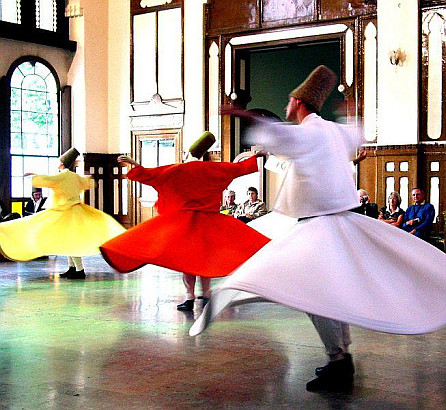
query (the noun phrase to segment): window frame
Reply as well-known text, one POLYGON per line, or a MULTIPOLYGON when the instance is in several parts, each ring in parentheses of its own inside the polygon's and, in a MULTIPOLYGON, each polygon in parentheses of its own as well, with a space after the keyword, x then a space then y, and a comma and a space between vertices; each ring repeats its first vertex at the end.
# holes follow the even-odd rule
POLYGON ((0 198, 5 204, 8 210, 11 206, 12 199, 16 202, 23 202, 30 198, 26 197, 16 197, 12 198, 12 174, 11 165, 12 161, 11 148, 11 79, 14 72, 22 63, 32 61, 38 62, 46 66, 50 71, 53 76, 56 83, 58 107, 57 111, 58 119, 58 126, 59 145, 58 156, 66 147, 70 147, 71 137, 70 133, 63 130, 62 126, 63 120, 62 115, 66 115, 66 111, 62 105, 64 103, 62 94, 63 90, 61 87, 59 77, 56 71, 48 61, 36 56, 23 56, 12 63, 6 75, 1 78, 0 87, 0 157, 3 161, 0 161, 0 173, 2 177, 0 180, 0 198))
POLYGON ((13 23, 4 21, 0 21, 0 38, 4 38, 56 47, 72 51, 76 51, 77 43, 69 40, 69 24, 68 19, 65 15, 65 0, 56 0, 57 8, 57 30, 53 31, 42 29, 36 27, 36 8, 35 1, 27 1, 21 0, 21 23, 13 23))

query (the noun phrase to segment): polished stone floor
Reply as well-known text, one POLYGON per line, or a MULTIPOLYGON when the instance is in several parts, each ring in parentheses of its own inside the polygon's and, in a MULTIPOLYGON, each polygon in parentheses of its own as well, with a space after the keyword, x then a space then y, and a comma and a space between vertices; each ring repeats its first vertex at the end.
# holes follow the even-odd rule
POLYGON ((0 408, 11 409, 289 409, 446 409, 446 330, 419 336, 400 336, 377 333, 358 328, 352 328, 353 341, 352 352, 358 369, 353 391, 341 393, 310 393, 305 390, 305 382, 312 378, 315 367, 325 363, 324 350, 308 318, 303 314, 278 305, 264 303, 230 309, 204 334, 194 338, 188 337, 188 329, 201 310, 199 302, 194 313, 179 312, 174 307, 183 300, 183 287, 180 274, 155 267, 148 267, 127 275, 115 274, 99 256, 84 259, 88 276, 86 280, 72 281, 60 279, 58 274, 65 270, 65 258, 57 257, 25 263, 0 262, 0 408))

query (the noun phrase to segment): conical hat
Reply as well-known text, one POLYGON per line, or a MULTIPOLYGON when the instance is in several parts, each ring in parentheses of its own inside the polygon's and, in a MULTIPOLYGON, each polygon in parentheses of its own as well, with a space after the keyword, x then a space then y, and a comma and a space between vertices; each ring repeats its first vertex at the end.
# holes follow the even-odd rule
POLYGON ((319 113, 323 105, 333 90, 337 82, 337 76, 333 71, 324 65, 321 65, 312 71, 305 81, 291 92, 290 95, 295 98, 301 100, 315 108, 319 113))
POLYGON ((209 148, 214 144, 216 140, 214 135, 210 132, 206 131, 190 146, 189 151, 192 156, 198 159, 202 158, 209 148))
POLYGON ((60 162, 64 165, 65 168, 69 169, 73 166, 75 161, 80 154, 77 150, 76 148, 72 147, 67 151, 59 157, 60 162))

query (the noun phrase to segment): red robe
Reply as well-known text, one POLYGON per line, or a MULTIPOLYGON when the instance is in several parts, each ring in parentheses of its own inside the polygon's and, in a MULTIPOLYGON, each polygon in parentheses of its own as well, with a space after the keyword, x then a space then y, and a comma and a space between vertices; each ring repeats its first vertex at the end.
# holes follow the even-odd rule
POLYGON ((157 205, 159 215, 132 228, 102 245, 100 249, 106 261, 117 270, 123 273, 132 271, 146 264, 152 264, 189 274, 207 277, 219 277, 228 275, 266 244, 269 239, 231 216, 221 214, 219 210, 222 192, 234 178, 254 172, 258 170, 256 156, 238 163, 223 162, 219 163, 196 161, 153 168, 135 167, 127 175, 128 179, 150 185, 158 191, 159 197, 157 205))

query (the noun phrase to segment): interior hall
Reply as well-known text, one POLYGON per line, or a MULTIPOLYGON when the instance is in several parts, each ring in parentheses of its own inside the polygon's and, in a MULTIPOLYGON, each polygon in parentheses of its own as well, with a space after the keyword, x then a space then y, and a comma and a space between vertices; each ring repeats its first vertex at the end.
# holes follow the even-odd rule
MULTIPOLYGON (((260 150, 248 137, 250 120, 221 113, 222 107, 241 109, 284 123, 290 92, 305 80, 314 68, 324 64, 334 72, 338 81, 319 114, 336 123, 363 124, 362 160, 353 166, 355 187, 383 212, 397 192, 400 208, 406 210, 414 203, 413 191, 421 188, 436 214, 424 241, 445 253, 446 200, 445 53, 446 0, 145 0, 0 0, 0 216, 3 224, 52 206, 52 189, 34 189, 29 174, 57 174, 61 156, 75 146, 79 155, 73 163, 75 174, 91 178, 80 202, 95 208, 127 230, 158 217, 156 189, 127 178, 129 168, 117 158, 125 156, 148 168, 185 163, 191 145, 207 130, 216 137, 206 157, 210 163, 240 163, 260 150), (31 206, 35 193, 44 199, 31 206)), ((347 391, 311 392, 304 387, 327 356, 323 345, 307 314, 278 303, 250 303, 227 308, 204 333, 191 338, 188 331, 203 311, 209 296, 197 281, 194 309, 178 310, 186 295, 182 272, 149 263, 129 273, 118 273, 99 253, 82 258, 86 276, 81 280, 68 280, 60 275, 68 269, 66 256, 48 255, 21 262, 0 255, 0 407, 15 409, 110 408, 127 409, 222 408, 253 409, 285 408, 312 409, 446 409, 446 329, 415 335, 390 334, 351 325, 352 351, 356 368, 353 387, 347 391)), ((222 206, 230 189, 239 205, 246 200, 252 186, 267 210, 272 210, 286 174, 262 167, 257 172, 235 179, 221 194, 222 206)), ((211 290, 217 289, 225 278, 211 280, 211 290)), ((352 250, 355 258, 368 258, 352 250)))

